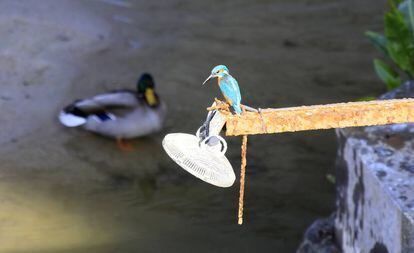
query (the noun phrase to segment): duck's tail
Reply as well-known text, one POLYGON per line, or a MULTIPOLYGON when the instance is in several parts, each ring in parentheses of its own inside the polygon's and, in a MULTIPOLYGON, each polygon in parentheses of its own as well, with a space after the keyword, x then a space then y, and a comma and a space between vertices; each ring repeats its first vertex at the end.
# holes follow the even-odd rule
POLYGON ((68 127, 75 127, 80 126, 86 123, 86 119, 88 115, 88 114, 84 112, 75 105, 79 101, 75 101, 74 103, 68 106, 61 110, 58 117, 60 122, 65 126, 68 127))

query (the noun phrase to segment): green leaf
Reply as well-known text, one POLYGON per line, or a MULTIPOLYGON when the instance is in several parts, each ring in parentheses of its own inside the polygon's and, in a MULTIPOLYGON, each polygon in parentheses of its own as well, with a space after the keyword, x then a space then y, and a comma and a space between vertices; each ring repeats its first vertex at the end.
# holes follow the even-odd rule
POLYGON ((385 16, 385 35, 387 42, 386 47, 390 57, 398 66, 400 68, 411 75, 414 75, 414 47, 413 38, 408 26, 404 19, 404 17, 400 11, 397 8, 393 7, 385 16))
POLYGON ((389 0, 390 5, 392 6, 396 6, 405 0, 389 0))
POLYGON ((330 174, 326 174, 326 179, 329 183, 334 184, 336 183, 336 177, 334 175, 330 174))
POLYGON ((411 33, 413 33, 414 29, 414 5, 413 0, 405 0, 407 1, 403 1, 400 5, 399 3, 398 9, 402 14, 407 25, 409 26, 411 33))
POLYGON ((401 80, 396 72, 384 62, 378 59, 374 59, 374 67, 376 72, 379 77, 386 85, 388 90, 389 90, 393 89, 397 87, 401 84, 401 80))
POLYGON ((370 40, 378 50, 379 50, 387 56, 389 56, 386 46, 387 45, 387 41, 385 37, 382 35, 378 33, 370 31, 366 31, 365 34, 370 40))

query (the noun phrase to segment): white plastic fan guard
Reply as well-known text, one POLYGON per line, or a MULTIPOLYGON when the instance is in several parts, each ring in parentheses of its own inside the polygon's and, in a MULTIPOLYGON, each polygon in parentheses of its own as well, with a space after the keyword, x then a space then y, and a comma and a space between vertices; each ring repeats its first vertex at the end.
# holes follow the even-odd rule
POLYGON ((162 143, 163 146, 168 155, 181 167, 196 177, 206 182, 219 187, 228 187, 232 186, 235 180, 235 174, 231 165, 223 153, 205 148, 199 146, 199 139, 194 135, 182 133, 172 133, 165 136, 162 143))

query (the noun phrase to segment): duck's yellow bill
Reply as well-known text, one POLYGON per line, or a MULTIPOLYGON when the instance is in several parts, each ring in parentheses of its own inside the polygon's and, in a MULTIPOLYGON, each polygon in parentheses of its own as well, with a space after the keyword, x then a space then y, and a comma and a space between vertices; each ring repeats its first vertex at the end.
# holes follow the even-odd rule
POLYGON ((147 88, 145 92, 145 96, 147 101, 150 106, 155 106, 158 102, 153 89, 151 88, 147 88))

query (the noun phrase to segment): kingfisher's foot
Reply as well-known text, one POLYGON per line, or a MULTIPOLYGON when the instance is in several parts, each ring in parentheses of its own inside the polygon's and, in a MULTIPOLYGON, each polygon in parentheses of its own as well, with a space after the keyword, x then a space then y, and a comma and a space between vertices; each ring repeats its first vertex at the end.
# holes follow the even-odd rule
POLYGON ((117 145, 120 150, 124 152, 130 152, 135 150, 135 149, 132 143, 125 140, 121 138, 117 138, 116 143, 117 141, 117 145))
POLYGON ((214 100, 217 105, 220 104, 224 103, 224 102, 215 97, 214 100))

